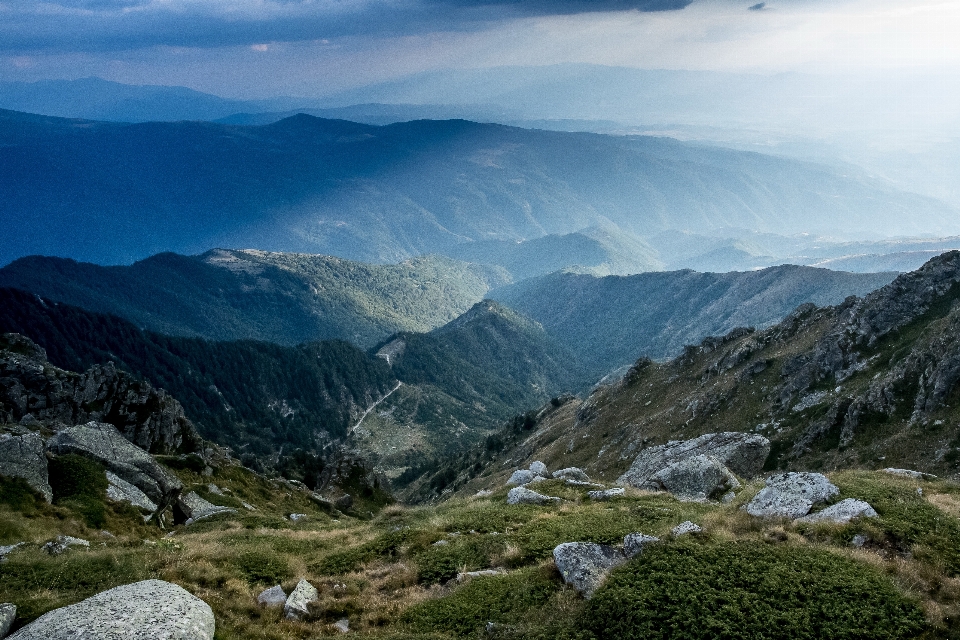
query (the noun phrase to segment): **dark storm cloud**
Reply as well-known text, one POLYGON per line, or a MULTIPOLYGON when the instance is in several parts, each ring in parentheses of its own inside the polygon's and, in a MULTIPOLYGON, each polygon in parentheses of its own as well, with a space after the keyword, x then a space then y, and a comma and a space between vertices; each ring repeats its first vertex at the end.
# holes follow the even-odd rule
POLYGON ((268 0, 58 0, 46 3, 23 0, 0 0, 0 50, 8 54, 38 51, 102 51, 147 48, 152 46, 219 47, 271 42, 295 42, 347 36, 393 36, 441 30, 477 30, 501 21, 523 17, 631 10, 658 11, 682 9, 693 0, 268 0))

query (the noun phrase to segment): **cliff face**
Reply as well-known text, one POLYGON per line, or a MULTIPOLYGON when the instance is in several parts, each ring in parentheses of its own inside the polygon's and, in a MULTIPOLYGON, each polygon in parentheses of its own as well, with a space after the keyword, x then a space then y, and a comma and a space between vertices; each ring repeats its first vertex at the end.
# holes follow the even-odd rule
POLYGON ((0 338, 0 420, 7 422, 38 422, 55 431, 64 426, 82 425, 90 421, 104 422, 114 425, 128 440, 147 451, 160 454, 194 451, 199 448, 201 440, 193 425, 185 416, 182 406, 167 393, 116 369, 112 363, 95 366, 83 373, 65 371, 50 364, 43 349, 19 334, 3 334, 0 338))

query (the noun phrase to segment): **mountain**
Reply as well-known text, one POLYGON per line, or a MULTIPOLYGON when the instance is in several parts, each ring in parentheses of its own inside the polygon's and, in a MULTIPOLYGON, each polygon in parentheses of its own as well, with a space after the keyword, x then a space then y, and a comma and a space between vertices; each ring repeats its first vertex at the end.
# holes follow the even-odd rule
POLYGON ((764 327, 777 322, 800 304, 806 302, 821 304, 837 303, 851 295, 862 295, 889 283, 896 273, 856 274, 788 265, 749 272, 705 273, 682 271, 599 277, 569 273, 556 273, 506 286, 491 292, 491 297, 541 323, 548 334, 575 354, 582 364, 598 376, 633 361, 641 355, 659 359, 678 355, 687 344, 696 343, 705 336, 720 334, 742 326, 764 327))
POLYGON ((0 269, 0 286, 17 288, 93 311, 120 316, 141 327, 165 334, 221 340, 255 339, 290 345, 313 340, 344 339, 367 348, 396 331, 429 331, 457 317, 482 298, 491 287, 506 283, 510 277, 501 270, 468 264, 437 256, 420 257, 395 265, 372 265, 326 256, 243 251, 214 250, 198 256, 160 254, 126 267, 107 267, 55 258, 32 257, 20 259, 0 269))
POLYGON ((0 220, 8 239, 0 249, 0 263, 35 253, 103 263, 127 263, 163 251, 198 253, 214 247, 255 247, 266 250, 323 253, 354 259, 393 262, 424 253, 445 253, 461 243, 488 240, 522 241, 607 224, 639 237, 672 228, 705 230, 734 227, 784 234, 805 232, 863 236, 865 228, 886 234, 947 233, 960 229, 955 210, 934 200, 902 192, 863 174, 808 163, 682 143, 669 139, 542 131, 460 121, 418 121, 379 127, 300 115, 257 128, 194 122, 123 124, 58 119, 0 111, 0 220))

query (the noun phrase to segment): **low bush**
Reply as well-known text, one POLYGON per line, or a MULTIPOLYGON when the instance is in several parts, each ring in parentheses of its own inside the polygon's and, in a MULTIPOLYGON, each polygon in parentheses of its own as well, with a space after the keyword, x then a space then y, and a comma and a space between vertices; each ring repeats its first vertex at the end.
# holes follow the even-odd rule
POLYGON ((369 542, 343 552, 338 552, 327 556, 311 566, 312 569, 323 575, 337 575, 351 572, 357 570, 363 565, 380 557, 388 558, 396 556, 399 550, 400 545, 404 543, 409 534, 405 529, 384 534, 369 542))
POLYGON ((480 542, 473 540, 466 540, 431 548, 417 557, 418 581, 423 584, 443 583, 455 577, 459 571, 471 571, 488 567, 488 556, 480 542))
POLYGON ((53 459, 49 463, 49 481, 53 491, 55 501, 59 501, 67 498, 88 497, 102 500, 105 495, 107 487, 107 481, 104 466, 95 461, 76 454, 66 454, 53 459))
POLYGON ((22 478, 0 476, 0 503, 6 504, 15 511, 29 517, 41 510, 44 500, 42 496, 37 492, 22 478))
POLYGON ((857 638, 886 639, 911 639, 926 628, 921 608, 903 595, 875 569, 827 551, 753 542, 701 545, 689 540, 681 543, 654 546, 611 575, 607 583, 597 591, 585 610, 583 626, 600 640, 663 639, 841 640, 857 638))
POLYGON ((292 576, 288 562, 276 553, 264 551, 250 551, 239 554, 235 559, 234 563, 239 572, 252 584, 275 585, 292 576))

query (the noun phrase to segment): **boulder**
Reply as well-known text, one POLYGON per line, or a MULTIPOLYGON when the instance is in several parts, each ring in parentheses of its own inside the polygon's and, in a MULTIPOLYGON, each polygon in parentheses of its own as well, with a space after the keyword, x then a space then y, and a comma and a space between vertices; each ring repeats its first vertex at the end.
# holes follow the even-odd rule
POLYGON ((42 548, 52 555, 59 555, 63 553, 73 546, 90 547, 89 541, 71 536, 59 535, 55 540, 47 542, 42 548))
POLYGON ((341 633, 347 633, 350 631, 348 618, 343 618, 335 622, 333 626, 336 630, 341 633))
POLYGON ((587 474, 582 469, 575 467, 570 467, 553 472, 552 477, 556 479, 562 478, 565 479, 570 479, 582 482, 590 482, 591 480, 587 474))
POLYGON ((0 604, 0 639, 6 638, 16 618, 16 606, 11 603, 0 604))
POLYGON ((516 485, 521 486, 529 483, 537 476, 532 471, 524 469, 522 470, 515 470, 508 480, 506 485, 516 485))
POLYGON ((301 579, 289 596, 285 603, 283 612, 286 619, 295 620, 301 619, 309 613, 308 607, 309 603, 316 601, 319 595, 317 589, 305 579, 301 579))
POLYGON ((195 492, 191 492, 187 494, 178 496, 175 505, 175 520, 188 525, 198 520, 206 518, 223 513, 234 513, 236 510, 232 508, 215 505, 204 499, 195 492))
POLYGON ((118 502, 126 502, 147 512, 152 513, 156 511, 158 507, 147 495, 134 485, 124 480, 112 472, 107 470, 106 474, 108 482, 107 492, 107 497, 118 502))
POLYGON ((257 597, 257 602, 264 606, 280 606, 285 604, 287 600, 287 595, 283 590, 280 584, 260 592, 257 597))
POLYGON ((25 542, 20 542, 10 545, 0 546, 0 562, 5 561, 6 557, 15 550, 20 547, 25 545, 25 542))
POLYGON ((637 532, 626 535, 623 540, 623 550, 624 554, 627 558, 631 558, 642 552, 645 547, 651 544, 659 542, 659 538, 637 532))
POLYGON ((704 435, 694 439, 685 441, 674 441, 667 444, 648 448, 640 452, 627 472, 617 480, 617 484, 627 484, 643 489, 652 476, 661 470, 675 463, 703 454, 714 458, 734 473, 742 477, 751 478, 758 474, 761 470, 770 450, 770 441, 760 435, 735 432, 725 432, 704 435))
POLYGON ((625 495, 625 490, 622 488, 612 488, 610 489, 589 491, 587 494, 590 499, 596 501, 605 501, 615 497, 619 497, 625 495))
POLYGON ((553 552, 554 561, 563 578, 565 583, 570 585, 586 598, 591 597, 593 593, 600 585, 613 568, 625 562, 626 558, 622 553, 609 546, 586 542, 571 542, 558 545, 553 552))
POLYGON ((52 489, 49 483, 47 461, 44 452, 45 445, 43 439, 37 433, 27 432, 20 435, 0 434, 0 475, 8 477, 19 477, 26 481, 28 485, 41 494, 48 503, 52 501, 52 489))
POLYGON ((554 503, 558 503, 562 500, 557 497, 547 496, 533 491, 524 487, 516 487, 508 492, 507 499, 507 504, 530 504, 541 505, 554 503))
POLYGON ((149 454, 123 437, 114 425, 98 422, 89 422, 83 425, 65 428, 52 437, 47 444, 47 449, 56 454, 74 453, 96 460, 119 477, 137 487, 153 502, 160 503, 168 502, 176 497, 182 489, 182 483, 171 473, 164 468, 149 454))
POLYGON ((543 462, 539 461, 534 461, 528 467, 530 471, 536 475, 543 476, 548 476, 549 474, 547 466, 543 462))
POLYGON ((287 516, 292 522, 297 522, 308 519, 308 514, 298 513, 292 513, 287 516))
POLYGON ((161 638, 172 640, 213 640, 215 629, 215 620, 211 608, 204 602, 177 585, 154 579, 116 587, 75 604, 48 612, 11 636, 10 640, 50 640, 72 638, 82 638, 86 640, 155 640, 161 638))
POLYGON ((815 504, 825 501, 839 494, 839 489, 822 474, 806 472, 789 472, 772 476, 766 480, 766 485, 744 508, 751 515, 758 517, 782 517, 795 519, 806 515, 815 504))
POLYGON ((353 506, 353 497, 349 494, 344 494, 338 498, 334 501, 334 505, 337 509, 341 511, 345 511, 349 509, 353 506))
POLYGON ((847 498, 818 512, 801 517, 796 521, 809 523, 822 522, 829 522, 839 524, 846 524, 855 518, 873 518, 878 517, 878 513, 866 502, 851 498, 847 498))
POLYGON ((646 482, 644 488, 667 491, 682 500, 689 501, 716 499, 728 491, 740 486, 735 476, 718 459, 703 454, 699 454, 674 463, 653 474, 646 482))
POLYGON ((674 527, 671 531, 672 535, 676 537, 692 533, 702 532, 702 528, 698 525, 690 521, 686 521, 674 527))

